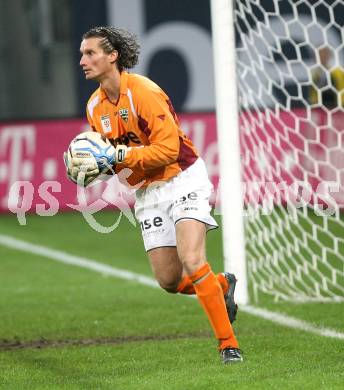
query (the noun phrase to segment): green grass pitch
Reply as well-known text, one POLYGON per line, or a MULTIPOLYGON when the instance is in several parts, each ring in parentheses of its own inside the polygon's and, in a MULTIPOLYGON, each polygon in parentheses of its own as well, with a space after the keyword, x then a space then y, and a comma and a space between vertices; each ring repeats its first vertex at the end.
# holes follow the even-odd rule
MULTIPOLYGON (((155 389, 159 390, 208 389, 342 389, 344 385, 343 363, 344 341, 323 337, 292 329, 240 312, 234 325, 245 359, 245 363, 232 366, 223 366, 216 351, 216 343, 206 319, 196 300, 182 296, 168 294, 162 290, 107 276, 85 269, 56 262, 43 257, 6 248, 0 245, 0 389, 155 389)), ((0 220, 0 232, 32 243, 49 247, 149 276, 151 272, 141 240, 139 226, 134 227, 123 217, 118 229, 110 234, 100 234, 91 229, 79 213, 66 213, 51 217, 27 216, 27 226, 19 226, 14 215, 1 215, 0 220)), ((260 306, 288 314, 316 325, 344 331, 343 304, 294 304, 263 301, 260 306)), ((208 257, 215 271, 222 271, 221 232, 217 230, 208 234, 208 257)), ((115 222, 117 215, 108 211, 98 214, 98 220, 109 226, 115 222)))

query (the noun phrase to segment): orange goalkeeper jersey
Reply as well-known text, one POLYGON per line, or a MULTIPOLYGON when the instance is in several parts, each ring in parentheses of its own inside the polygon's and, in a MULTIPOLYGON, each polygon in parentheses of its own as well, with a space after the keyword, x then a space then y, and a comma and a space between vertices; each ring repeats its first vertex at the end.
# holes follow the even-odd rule
POLYGON ((193 164, 199 156, 191 141, 182 131, 172 105, 168 97, 159 86, 144 76, 129 73, 122 71, 120 85, 120 95, 117 104, 111 102, 102 88, 98 88, 92 95, 87 104, 87 118, 92 128, 107 137, 114 145, 123 144, 131 147, 123 163, 115 165, 116 174, 124 168, 129 168, 133 171, 127 180, 131 186, 144 181, 143 187, 155 181, 164 181, 173 177, 193 164))

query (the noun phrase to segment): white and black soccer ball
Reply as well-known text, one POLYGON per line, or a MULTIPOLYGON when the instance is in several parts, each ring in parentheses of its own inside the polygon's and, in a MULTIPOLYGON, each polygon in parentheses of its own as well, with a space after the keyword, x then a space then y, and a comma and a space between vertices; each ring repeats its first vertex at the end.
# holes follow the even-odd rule
POLYGON ((99 174, 104 173, 109 170, 112 166, 114 161, 114 148, 108 139, 101 134, 97 132, 93 131, 86 131, 76 136, 71 142, 68 149, 68 158, 72 157, 83 158, 94 158, 95 162, 96 162, 99 169, 99 174))

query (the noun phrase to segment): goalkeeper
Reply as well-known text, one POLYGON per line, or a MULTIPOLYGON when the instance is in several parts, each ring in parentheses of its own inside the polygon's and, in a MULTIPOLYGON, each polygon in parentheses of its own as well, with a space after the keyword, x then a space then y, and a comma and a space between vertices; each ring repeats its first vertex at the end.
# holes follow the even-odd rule
MULTIPOLYGON (((139 47, 135 37, 126 31, 110 27, 95 27, 84 34, 80 47, 81 57, 80 64, 87 80, 96 80, 100 86, 91 96, 87 105, 87 117, 91 128, 108 138, 113 145, 113 159, 115 172, 119 173, 123 168, 129 168, 132 173, 127 180, 130 185, 144 183, 136 193, 135 214, 141 226, 144 245, 148 255, 154 275, 162 288, 171 293, 196 294, 208 318, 219 344, 219 350, 224 363, 243 361, 231 324, 235 319, 237 308, 233 298, 236 280, 233 274, 226 273, 215 275, 206 259, 206 232, 217 227, 217 223, 210 214, 209 198, 212 190, 204 162, 198 155, 192 143, 181 131, 178 120, 168 96, 152 80, 137 74, 129 74, 126 70, 135 66, 138 61, 139 47)), ((81 170, 79 159, 68 159, 67 172, 72 180, 76 181, 81 170)), ((91 160, 84 180, 88 183, 97 177, 99 171, 91 160)))

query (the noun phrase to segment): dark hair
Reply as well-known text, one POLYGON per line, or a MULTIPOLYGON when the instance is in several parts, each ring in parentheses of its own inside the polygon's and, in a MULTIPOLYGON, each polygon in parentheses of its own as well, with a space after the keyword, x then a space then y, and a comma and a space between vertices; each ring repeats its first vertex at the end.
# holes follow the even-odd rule
POLYGON ((95 27, 83 34, 82 39, 95 38, 101 38, 100 47, 108 54, 116 50, 118 53, 117 65, 120 72, 124 69, 129 69, 134 67, 138 62, 138 57, 140 49, 140 45, 138 44, 136 35, 133 34, 126 30, 109 27, 99 26, 101 27, 95 27))

